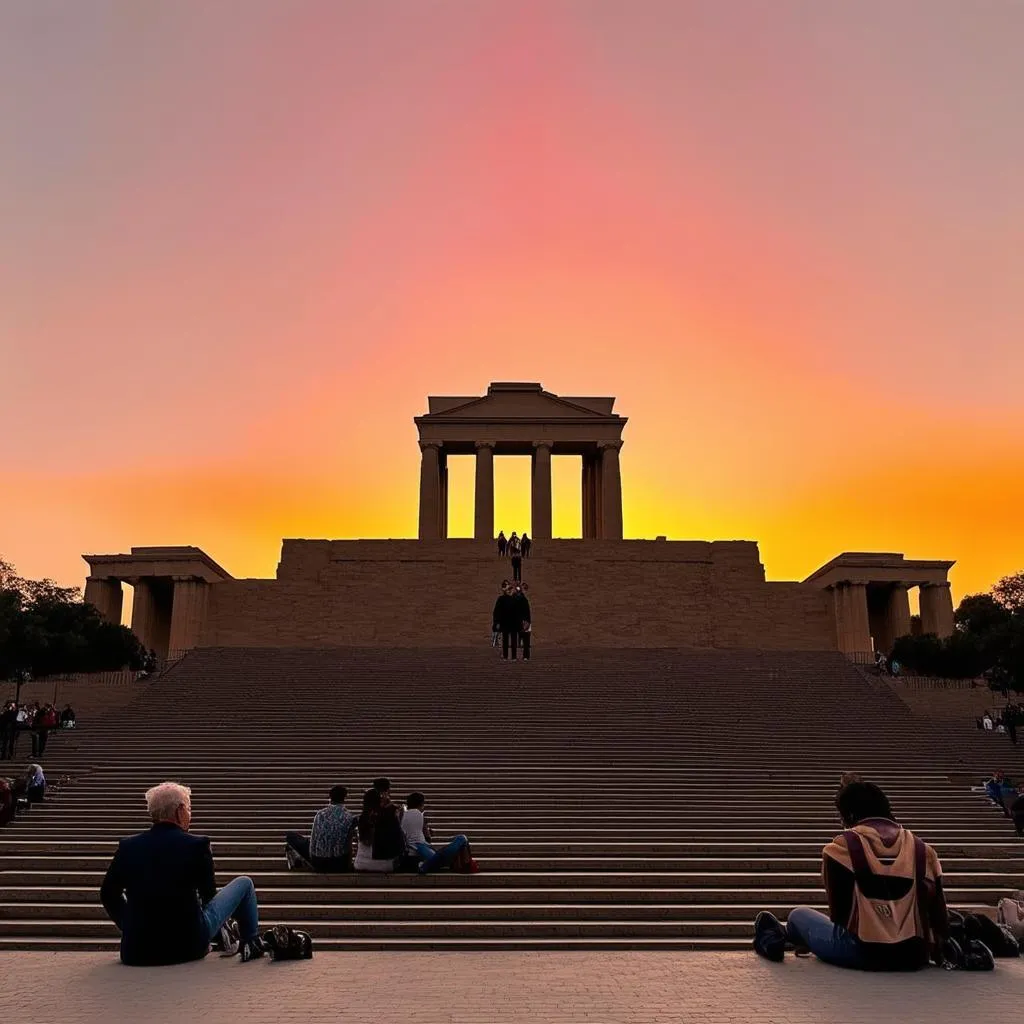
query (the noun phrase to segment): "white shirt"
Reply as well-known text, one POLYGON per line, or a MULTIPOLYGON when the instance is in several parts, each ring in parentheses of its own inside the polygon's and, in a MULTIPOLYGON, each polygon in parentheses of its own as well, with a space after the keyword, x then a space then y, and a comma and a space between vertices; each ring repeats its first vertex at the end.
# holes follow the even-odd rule
POLYGON ((353 866, 356 871, 379 872, 391 872, 395 870, 395 861, 390 859, 374 859, 372 853, 372 845, 358 841, 357 852, 353 866))
POLYGON ((418 853, 416 844, 426 844, 423 810, 406 808, 401 821, 401 826, 404 837, 407 852, 414 854, 418 853))
POLYGON ((986 715, 983 719, 983 726, 985 730, 993 730, 993 723, 991 719, 986 715))

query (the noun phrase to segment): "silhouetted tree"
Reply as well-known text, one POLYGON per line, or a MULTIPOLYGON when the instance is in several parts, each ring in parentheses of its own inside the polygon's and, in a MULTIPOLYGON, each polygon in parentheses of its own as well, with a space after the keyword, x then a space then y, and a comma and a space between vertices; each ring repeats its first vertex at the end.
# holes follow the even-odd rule
POLYGON ((20 685, 26 676, 34 676, 142 667, 144 652, 135 635, 124 626, 105 622, 93 606, 82 602, 77 588, 62 587, 51 580, 32 581, 18 577, 10 564, 0 560, 0 678, 15 678, 20 685))

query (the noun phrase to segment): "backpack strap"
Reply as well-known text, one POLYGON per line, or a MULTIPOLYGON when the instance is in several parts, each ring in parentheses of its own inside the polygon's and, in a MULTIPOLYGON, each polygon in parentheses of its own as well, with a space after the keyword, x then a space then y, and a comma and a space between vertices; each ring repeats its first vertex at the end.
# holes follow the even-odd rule
POLYGON ((918 914, 925 940, 928 941, 931 934, 929 907, 929 895, 927 885, 927 848, 925 843, 915 835, 914 839, 915 849, 914 867, 918 914))
POLYGON ((859 883, 863 876, 871 877, 872 873, 869 867, 860 835, 855 831, 851 829, 843 833, 850 859, 853 872, 859 883))

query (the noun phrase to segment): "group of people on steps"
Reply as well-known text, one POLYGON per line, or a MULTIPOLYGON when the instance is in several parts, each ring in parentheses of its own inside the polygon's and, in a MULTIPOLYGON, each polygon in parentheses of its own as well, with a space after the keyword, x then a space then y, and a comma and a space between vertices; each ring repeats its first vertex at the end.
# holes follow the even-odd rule
POLYGON ((514 580, 521 581, 522 559, 529 557, 532 542, 525 530, 520 538, 514 530, 510 537, 506 539, 504 531, 500 531, 497 540, 498 554, 501 559, 506 557, 510 559, 514 580))

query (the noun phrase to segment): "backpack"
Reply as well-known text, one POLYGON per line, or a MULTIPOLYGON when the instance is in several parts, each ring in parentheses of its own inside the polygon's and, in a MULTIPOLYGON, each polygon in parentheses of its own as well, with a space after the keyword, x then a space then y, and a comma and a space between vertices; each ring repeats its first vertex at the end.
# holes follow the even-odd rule
POLYGON ((264 932, 261 937, 262 943, 274 961, 311 959, 313 955, 312 939, 308 932, 296 930, 283 925, 279 925, 264 932))
POLYGON ((884 873, 876 873, 869 866, 861 836, 854 829, 843 832, 854 875, 853 905, 848 930, 862 942, 880 945, 892 945, 915 939, 927 940, 928 933, 926 872, 927 848, 915 835, 911 852, 906 855, 902 852, 884 873))
POLYGON ((964 914, 965 930, 968 939, 974 939, 982 943, 990 949, 995 958, 1016 958, 1020 956, 1020 945, 1011 930, 1004 925, 997 923, 986 915, 964 914))
POLYGON ((1024 941, 1024 902, 1021 898, 1024 893, 1018 893, 1014 898, 1004 898, 999 901, 997 908, 997 922, 1006 927, 1019 942, 1024 941))

